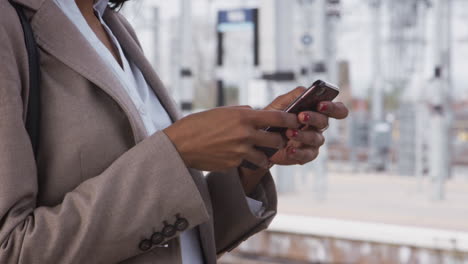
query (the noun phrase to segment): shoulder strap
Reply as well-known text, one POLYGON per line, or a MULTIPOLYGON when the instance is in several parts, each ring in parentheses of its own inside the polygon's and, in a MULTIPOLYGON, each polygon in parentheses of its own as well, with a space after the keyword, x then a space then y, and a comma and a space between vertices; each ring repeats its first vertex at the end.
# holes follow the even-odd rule
POLYGON ((9 1, 16 10, 20 19, 24 34, 25 42, 28 54, 29 72, 29 95, 26 120, 25 125, 31 140, 32 148, 37 159, 37 155, 39 144, 40 114, 40 77, 39 55, 37 46, 31 26, 26 16, 23 11, 23 7, 9 0, 9 1))

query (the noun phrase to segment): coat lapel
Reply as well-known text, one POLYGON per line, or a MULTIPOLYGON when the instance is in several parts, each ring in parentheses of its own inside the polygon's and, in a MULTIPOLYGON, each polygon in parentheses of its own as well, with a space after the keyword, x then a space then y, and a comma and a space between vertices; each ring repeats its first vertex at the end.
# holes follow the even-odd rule
MULTIPOLYGON (((157 96, 174 122, 180 118, 180 113, 177 109, 176 105, 171 98, 157 74, 149 62, 144 55, 139 45, 120 19, 118 14, 108 10, 104 16, 106 22, 118 40, 129 59, 135 63, 142 72, 146 80, 157 96)), ((215 249, 213 223, 209 222, 199 226, 200 237, 206 259, 206 263, 216 263, 216 254, 215 249)), ((194 181, 198 188, 203 198, 211 216, 213 216, 211 202, 208 187, 203 178, 203 176, 199 171, 191 170, 194 181)))
POLYGON ((127 115, 131 124, 136 143, 140 141, 146 136, 146 130, 135 106, 121 84, 116 77, 110 68, 101 58, 76 27, 52 0, 32 1, 34 0, 15 0, 20 3, 30 7, 35 7, 35 3, 42 3, 38 8, 31 21, 31 25, 36 36, 37 44, 45 51, 49 53, 87 79, 101 89, 117 102, 127 115))

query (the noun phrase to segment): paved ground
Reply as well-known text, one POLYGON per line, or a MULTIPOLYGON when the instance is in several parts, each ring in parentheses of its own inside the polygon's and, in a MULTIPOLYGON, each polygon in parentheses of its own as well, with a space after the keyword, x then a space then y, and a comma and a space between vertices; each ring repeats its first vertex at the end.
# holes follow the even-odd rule
MULTIPOLYGON (((352 172, 351 166, 347 164, 330 164, 329 177, 327 182, 328 192, 324 201, 318 201, 314 192, 317 168, 309 166, 280 171, 273 171, 273 174, 283 173, 287 175, 286 181, 277 179, 277 184, 286 183, 286 187, 278 189, 289 189, 294 186, 295 191, 279 194, 279 213, 358 221, 391 224, 411 227, 412 226, 468 232, 468 168, 456 168, 453 179, 446 183, 446 198, 442 201, 434 201, 431 197, 433 186, 428 179, 419 180, 415 177, 406 177, 398 176, 392 173, 372 173, 366 172, 364 166, 360 172, 352 172)), ((291 264, 291 262, 274 259, 263 259, 258 256, 245 256, 237 254, 228 254, 219 262, 225 264, 259 264, 286 263, 291 264)))
POLYGON ((432 186, 430 180, 419 181, 414 177, 405 177, 388 174, 365 173, 367 172, 352 173, 344 166, 335 164, 331 166, 328 182, 328 193, 325 201, 317 201, 312 191, 314 184, 314 169, 308 168, 304 169, 293 178, 296 179, 296 191, 292 193, 281 194, 279 198, 279 212, 283 214, 291 214, 333 218, 403 225, 455 230, 468 231, 468 173, 462 169, 457 169, 455 178, 447 182, 446 189, 446 199, 442 201, 434 201, 431 197, 432 186))

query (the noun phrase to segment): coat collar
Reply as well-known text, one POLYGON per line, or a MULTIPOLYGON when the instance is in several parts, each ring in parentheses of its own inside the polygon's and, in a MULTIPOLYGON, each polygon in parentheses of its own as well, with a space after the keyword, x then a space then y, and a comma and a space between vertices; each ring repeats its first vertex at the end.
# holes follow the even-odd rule
MULTIPOLYGON (((136 143, 144 139, 147 135, 146 130, 136 107, 122 85, 117 79, 109 68, 79 31, 54 2, 53 0, 12 0, 35 11, 32 17, 31 24, 36 37, 37 43, 43 50, 49 53, 87 79, 101 89, 117 102, 127 115, 131 124, 136 143)), ((127 56, 139 67, 148 83, 158 97, 173 121, 179 119, 177 108, 173 103, 162 83, 143 54, 135 39, 130 34, 114 11, 109 9, 105 12, 104 19, 115 35, 127 56)))

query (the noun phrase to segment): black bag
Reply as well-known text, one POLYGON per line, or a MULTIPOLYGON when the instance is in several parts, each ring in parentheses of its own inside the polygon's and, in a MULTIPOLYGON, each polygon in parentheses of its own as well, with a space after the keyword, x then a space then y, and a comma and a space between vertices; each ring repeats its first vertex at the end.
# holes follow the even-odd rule
POLYGON ((24 34, 25 42, 28 54, 29 72, 29 96, 25 126, 30 138, 35 157, 37 158, 37 154, 39 145, 40 113, 40 84, 41 78, 40 74, 39 55, 37 46, 31 26, 24 12, 23 7, 9 0, 10 3, 16 10, 20 19, 24 34))

